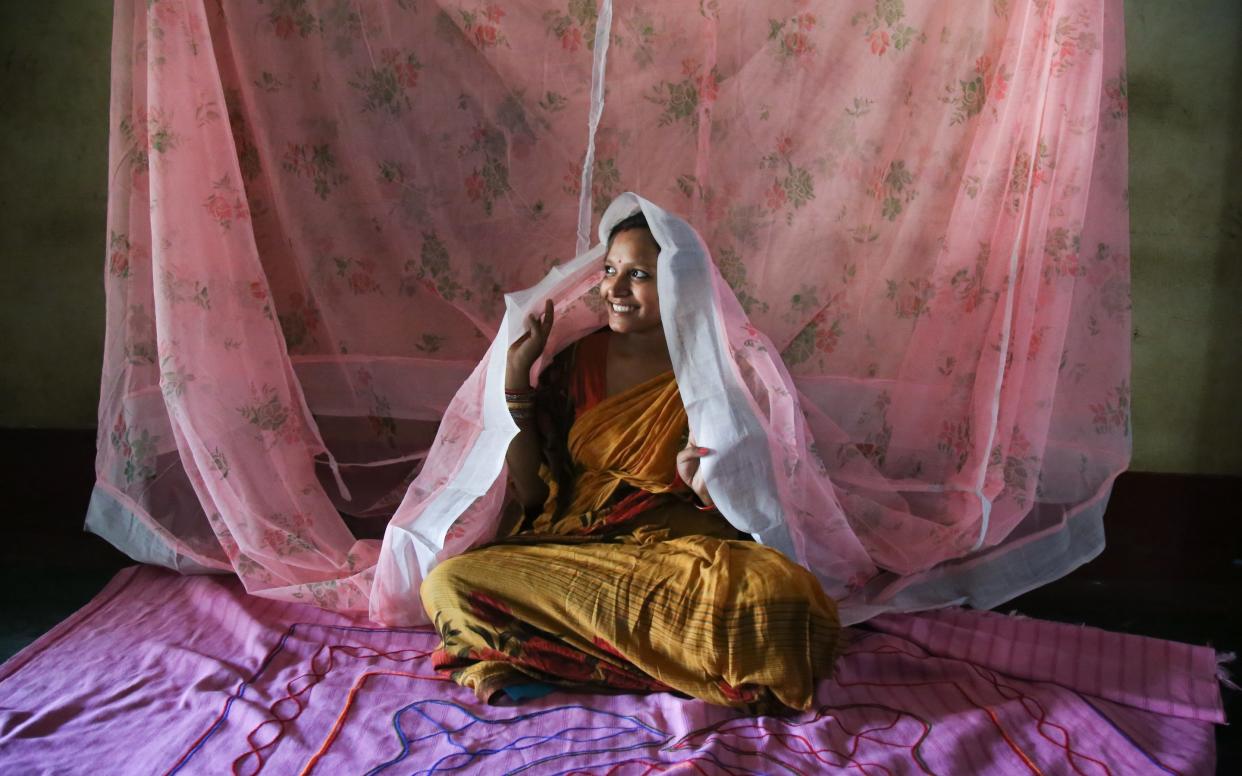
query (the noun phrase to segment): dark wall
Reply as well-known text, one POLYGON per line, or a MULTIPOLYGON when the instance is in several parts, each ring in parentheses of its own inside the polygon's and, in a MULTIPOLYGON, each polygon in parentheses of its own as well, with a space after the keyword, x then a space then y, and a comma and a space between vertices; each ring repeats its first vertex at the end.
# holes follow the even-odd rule
POLYGON ((103 341, 104 301, 102 276, 106 239, 105 229, 111 5, 97 0, 49 0, 37 3, 0 3, 0 146, 3 150, 0 175, 0 406, 0 427, 89 427, 95 424, 103 341))
POLYGON ((1129 0, 1126 11, 1130 112, 1130 187, 1134 326, 1133 423, 1135 438, 1134 468, 1146 471, 1214 473, 1242 473, 1242 248, 1242 132, 1242 4, 1236 0, 1129 0))

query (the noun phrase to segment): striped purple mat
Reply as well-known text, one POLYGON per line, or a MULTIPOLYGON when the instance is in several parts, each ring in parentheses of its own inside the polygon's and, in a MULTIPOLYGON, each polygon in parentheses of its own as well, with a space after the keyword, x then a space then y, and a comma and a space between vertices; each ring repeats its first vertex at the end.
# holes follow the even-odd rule
POLYGON ((313 608, 247 597, 234 579, 181 576, 138 566, 122 571, 90 604, 0 667, 0 773, 539 774, 939 774, 1211 774, 1215 766, 1213 724, 1224 722, 1214 652, 1207 648, 1036 620, 959 610, 880 618, 854 632, 834 678, 821 684, 816 710, 786 718, 750 716, 669 695, 599 695, 558 693, 514 707, 481 706, 469 692, 433 676, 427 655, 437 641, 429 630, 384 628, 313 608))

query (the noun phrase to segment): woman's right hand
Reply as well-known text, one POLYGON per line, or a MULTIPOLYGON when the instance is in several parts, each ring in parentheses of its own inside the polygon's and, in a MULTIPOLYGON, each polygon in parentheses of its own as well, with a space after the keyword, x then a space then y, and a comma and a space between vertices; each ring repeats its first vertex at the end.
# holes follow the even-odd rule
POLYGON ((709 448, 697 446, 692 438, 687 440, 687 445, 676 455, 676 465, 678 476, 683 483, 696 495, 704 508, 714 508, 714 503, 707 489, 700 459, 712 453, 709 448))
POLYGON ((539 317, 532 315, 528 316, 529 327, 526 333, 511 345, 508 354, 506 388, 511 389, 524 389, 529 387, 530 370, 545 348, 554 322, 554 305, 550 299, 545 302, 543 315, 539 317))

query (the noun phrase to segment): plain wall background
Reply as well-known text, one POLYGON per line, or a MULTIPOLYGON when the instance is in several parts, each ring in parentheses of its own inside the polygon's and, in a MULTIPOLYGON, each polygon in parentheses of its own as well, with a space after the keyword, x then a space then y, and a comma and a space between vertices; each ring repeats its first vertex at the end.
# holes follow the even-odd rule
POLYGON ((103 347, 104 305, 103 274, 106 239, 107 156, 111 10, 108 0, 49 0, 39 3, 0 2, 0 147, 3 151, 0 180, 0 427, 94 427, 103 347))
MULTIPOLYGON (((1242 26, 1242 4, 1235 0, 1130 0, 1126 5, 1130 122, 1133 301, 1133 412, 1134 470, 1209 474, 1242 474, 1242 183, 1242 26)), ((0 6, 0 95, 0 146, 5 150, 0 195, 0 427, 90 428, 95 425, 104 322, 103 275, 106 239, 107 143, 111 8, 108 2, 49 0, 31 4, 5 3, 0 6)))

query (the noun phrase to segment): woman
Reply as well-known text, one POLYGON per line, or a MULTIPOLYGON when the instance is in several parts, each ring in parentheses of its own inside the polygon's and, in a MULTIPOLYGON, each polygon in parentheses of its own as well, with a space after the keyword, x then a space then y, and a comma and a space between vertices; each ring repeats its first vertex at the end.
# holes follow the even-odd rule
POLYGON ((718 704, 759 709, 811 707, 816 680, 829 672, 838 642, 837 612, 812 575, 775 550, 739 538, 738 532, 715 510, 698 464, 710 451, 691 442, 661 323, 655 265, 661 250, 640 213, 618 222, 609 235, 600 295, 607 309, 608 327, 582 339, 559 354, 532 390, 529 372, 546 345, 554 321, 551 302, 508 353, 506 395, 519 431, 506 456, 517 511, 516 527, 498 541, 442 562, 421 584, 422 602, 444 641, 434 657, 436 667, 489 703, 522 697, 546 683, 596 690, 674 690, 718 704))

